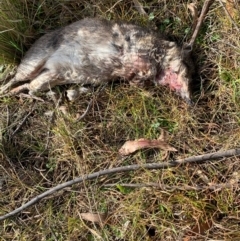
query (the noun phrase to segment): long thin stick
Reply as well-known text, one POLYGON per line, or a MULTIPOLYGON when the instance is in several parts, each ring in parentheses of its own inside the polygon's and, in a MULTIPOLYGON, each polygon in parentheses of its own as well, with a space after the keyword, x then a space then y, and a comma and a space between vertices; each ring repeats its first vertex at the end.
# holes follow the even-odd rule
POLYGON ((17 214, 27 208, 37 203, 42 199, 56 192, 65 188, 84 181, 91 180, 98 178, 101 176, 108 175, 116 173, 134 171, 142 169, 164 169, 177 166, 184 165, 188 163, 203 163, 211 160, 215 160, 226 157, 231 157, 240 155, 240 148, 236 149, 233 149, 225 151, 220 151, 212 153, 189 157, 189 158, 182 159, 169 162, 157 163, 153 163, 138 165, 133 165, 123 166, 115 168, 109 169, 104 170, 83 176, 64 183, 58 185, 50 189, 35 197, 20 207, 0 217, 0 221, 13 216, 17 214))
POLYGON ((218 191, 227 188, 239 188, 239 184, 237 183, 225 183, 210 185, 206 185, 202 186, 198 185, 194 186, 186 185, 177 186, 177 185, 172 186, 159 183, 112 183, 110 184, 106 184, 102 186, 105 187, 116 187, 119 185, 123 187, 136 188, 142 188, 144 187, 155 188, 163 190, 173 191, 177 190, 190 191, 202 191, 207 190, 218 191))
POLYGON ((191 38, 189 42, 189 46, 190 44, 191 48, 194 44, 197 36, 201 27, 205 17, 208 11, 210 6, 211 6, 214 1, 215 0, 206 0, 204 3, 201 13, 198 19, 197 24, 195 28, 191 38))
POLYGON ((143 15, 147 16, 147 14, 144 9, 140 2, 137 0, 133 0, 135 7, 141 15, 143 15))

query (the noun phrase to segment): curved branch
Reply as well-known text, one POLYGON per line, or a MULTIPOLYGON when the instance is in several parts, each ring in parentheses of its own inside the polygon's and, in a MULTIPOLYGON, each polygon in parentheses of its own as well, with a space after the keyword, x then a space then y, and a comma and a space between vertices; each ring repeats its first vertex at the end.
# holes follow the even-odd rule
POLYGON ((201 13, 197 21, 197 23, 191 38, 189 42, 189 44, 192 48, 194 44, 201 27, 206 15, 209 10, 210 6, 213 4, 214 0, 205 0, 201 13))
POLYGON ((66 182, 58 185, 50 189, 35 197, 20 207, 0 217, 0 221, 4 220, 15 215, 38 202, 42 199, 56 192, 65 188, 84 181, 91 180, 95 179, 101 176, 108 175, 116 173, 134 171, 141 169, 164 169, 177 166, 184 165, 188 163, 203 163, 212 160, 217 160, 221 158, 227 157, 231 157, 240 155, 240 148, 236 148, 238 149, 233 149, 225 151, 220 151, 212 153, 189 157, 190 158, 181 159, 173 161, 160 163, 153 163, 138 165, 137 164, 133 165, 123 166, 104 170, 92 173, 66 182))
POLYGON ((208 190, 217 191, 221 190, 225 188, 239 188, 239 184, 237 183, 232 183, 228 182, 230 183, 223 183, 211 185, 202 185, 204 186, 196 185, 197 186, 183 185, 179 186, 175 185, 174 186, 166 185, 159 183, 116 183, 106 184, 102 186, 105 187, 117 187, 119 184, 121 187, 138 188, 142 188, 146 187, 155 188, 167 191, 173 191, 177 190, 188 191, 203 191, 208 190))

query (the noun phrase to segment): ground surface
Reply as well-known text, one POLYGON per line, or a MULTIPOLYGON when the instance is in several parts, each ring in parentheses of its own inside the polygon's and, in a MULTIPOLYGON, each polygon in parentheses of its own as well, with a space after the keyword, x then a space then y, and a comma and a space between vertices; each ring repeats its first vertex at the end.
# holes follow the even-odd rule
MULTIPOLYGON (((198 68, 194 81, 195 93, 195 103, 191 108, 167 89, 150 87, 142 89, 119 83, 107 86, 100 93, 97 88, 90 93, 82 95, 76 103, 70 103, 64 97, 61 103, 68 111, 64 115, 54 102, 44 97, 45 102, 33 100, 27 98, 5 97, 0 98, 0 216, 11 211, 51 187, 79 176, 104 169, 125 165, 167 161, 222 150, 239 147, 240 137, 239 121, 240 63, 239 19, 240 1, 217 1, 213 4, 195 45, 194 60, 198 68), (166 154, 158 150, 150 150, 140 151, 126 158, 121 158, 117 152, 125 141, 140 138, 157 139, 160 135, 162 130, 166 130, 168 142, 179 151, 166 154), (81 120, 76 122, 77 112, 80 116, 86 109, 91 99, 93 103, 87 115, 81 120), (221 3, 225 6, 229 13, 228 16, 221 3)), ((202 164, 194 164, 161 170, 143 170, 106 176, 68 188, 48 197, 14 217, 0 222, 0 240, 109 240, 114 241, 159 240, 240 240, 240 202, 238 180, 240 173, 239 158, 235 157, 202 164), (103 214, 108 217, 95 223, 85 220, 83 212, 92 218, 95 213, 103 214), (210 189, 205 187, 212 185, 233 183, 231 188, 210 189), (138 184, 138 187, 125 187, 124 184, 138 184), (148 183, 153 183, 151 187, 139 187, 148 183), (203 187, 197 191, 192 188, 197 186, 203 187), (161 188, 153 187, 160 182, 161 188)), ((3 0, 0 7, 0 38, 1 72, 6 74, 8 63, 18 62, 24 52, 36 38, 47 31, 88 16, 97 16, 109 19, 119 19, 130 20, 145 25, 157 26, 156 30, 174 35, 181 42, 190 39, 191 18, 186 5, 191 1, 139 1, 143 6, 148 16, 141 16, 134 6, 134 1, 81 1, 23 1, 3 0)), ((198 1, 198 6, 200 10, 204 1, 198 1)), ((62 88, 56 90, 61 92, 62 88)))

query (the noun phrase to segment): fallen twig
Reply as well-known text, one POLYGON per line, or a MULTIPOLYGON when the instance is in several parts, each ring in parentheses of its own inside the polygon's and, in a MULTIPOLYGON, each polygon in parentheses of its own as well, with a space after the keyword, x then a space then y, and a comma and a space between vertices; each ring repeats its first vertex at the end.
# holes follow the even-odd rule
MULTIPOLYGON (((94 96, 89 102, 87 107, 83 114, 76 119, 75 122, 79 122, 80 121, 84 118, 85 118, 85 117, 88 113, 93 104, 94 100, 94 96)), ((95 93, 95 98, 105 89, 106 85, 107 84, 103 84, 95 93)))
POLYGON ((35 103, 34 105, 27 115, 23 118, 24 119, 20 121, 17 126, 13 133, 11 134, 11 138, 19 131, 24 124, 28 118, 35 110, 35 103))
POLYGON ((191 185, 172 186, 159 183, 133 183, 135 184, 129 183, 114 183, 112 184, 106 184, 102 186, 105 187, 116 187, 119 185, 123 187, 134 188, 141 188, 145 187, 156 188, 163 190, 172 191, 176 190, 191 191, 199 191, 208 190, 217 191, 221 190, 225 188, 238 188, 240 184, 236 183, 226 183, 207 185, 203 185, 189 186, 191 185))
POLYGON ((206 15, 208 11, 210 6, 211 6, 214 1, 215 0, 206 0, 204 3, 201 13, 197 21, 197 23, 191 38, 188 44, 188 46, 189 44, 192 48, 194 44, 197 36, 204 20, 206 15))
POLYGON ((75 122, 79 122, 81 120, 87 115, 89 111, 92 106, 93 102, 93 99, 91 99, 88 104, 87 108, 86 109, 82 115, 78 117, 77 118, 75 121, 75 122))
POLYGON ((138 165, 137 164, 133 165, 123 166, 104 170, 85 175, 86 176, 79 177, 64 183, 58 185, 50 189, 35 197, 20 207, 0 217, 0 221, 15 215, 38 202, 42 199, 56 192, 65 188, 84 181, 91 180, 98 178, 101 176, 108 175, 116 173, 134 171, 142 169, 162 169, 184 165, 190 163, 203 163, 211 160, 215 160, 226 157, 231 157, 240 155, 240 148, 236 148, 238 149, 233 149, 225 151, 220 151, 212 153, 200 155, 198 156, 194 156, 187 158, 173 161, 160 163, 153 163, 138 165))
POLYGON ((147 14, 144 9, 140 2, 137 0, 133 0, 135 7, 141 15, 143 15, 147 16, 147 14))

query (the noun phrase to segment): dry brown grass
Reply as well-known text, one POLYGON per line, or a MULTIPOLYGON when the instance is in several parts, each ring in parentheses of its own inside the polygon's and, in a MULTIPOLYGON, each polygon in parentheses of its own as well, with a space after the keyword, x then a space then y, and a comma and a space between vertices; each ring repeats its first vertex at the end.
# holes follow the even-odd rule
MULTIPOLYGON (((235 27, 240 28, 239 16, 240 6, 237 2, 232 17, 236 27, 230 20, 217 0, 208 15, 200 34, 194 51, 198 72, 195 84, 197 90, 195 96, 196 103, 191 109, 167 89, 159 88, 139 89, 123 84, 110 85, 98 94, 84 94, 77 103, 69 103, 64 99, 63 104, 67 106, 69 114, 63 115, 52 101, 47 100, 43 103, 31 100, 5 97, 0 99, 0 215, 13 210, 45 190, 58 184, 84 174, 121 165, 152 162, 159 162, 163 155, 157 151, 141 151, 123 160, 118 155, 118 150, 126 140, 144 137, 149 138, 157 138, 163 129, 168 132, 168 140, 179 152, 168 155, 167 160, 171 160, 239 146, 240 137, 239 120, 240 68, 240 49, 239 32, 235 27), (76 112, 83 113, 94 95, 94 102, 87 116, 81 121, 75 122, 76 112), (54 119, 45 115, 50 111, 55 111, 54 119), (20 124, 29 113, 28 118, 20 124)), ((186 185, 190 186, 227 183, 238 179, 240 173, 238 157, 201 165, 188 165, 183 167, 152 171, 139 171, 106 177, 76 185, 44 200, 11 219, 2 222, 0 228, 0 240, 109 240, 113 241, 162 240, 240 240, 240 205, 239 188, 195 191, 179 188, 186 185), (107 223, 103 226, 85 221, 80 218, 81 213, 102 213, 107 211, 109 215, 107 223), (165 184, 173 188, 166 190, 148 187, 142 188, 131 188, 120 186, 124 183, 149 183, 149 182, 165 184), (114 187, 103 187, 111 183, 119 183, 114 187)), ((0 32, 14 28, 14 30, 0 34, 1 58, 3 64, 17 62, 32 42, 44 32, 88 16, 97 16, 109 19, 121 19, 134 21, 143 24, 157 25, 159 29, 172 34, 185 41, 191 37, 188 31, 191 25, 191 19, 186 6, 189 1, 140 1, 149 15, 155 19, 140 16, 134 7, 133 1, 115 1, 111 0, 97 1, 17 1, 3 0, 0 7, 0 32)))

